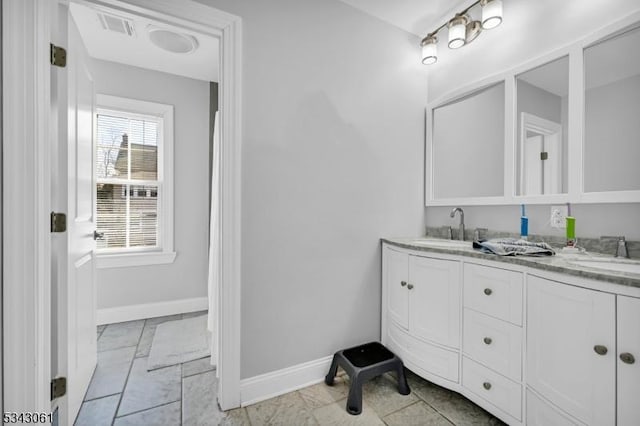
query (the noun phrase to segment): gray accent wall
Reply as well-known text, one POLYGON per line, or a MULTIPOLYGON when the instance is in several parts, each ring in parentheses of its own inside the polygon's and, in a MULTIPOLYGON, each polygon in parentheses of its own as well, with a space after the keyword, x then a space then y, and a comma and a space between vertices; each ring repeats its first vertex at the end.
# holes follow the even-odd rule
POLYGON ((418 235, 424 232, 423 181, 424 141, 424 112, 427 94, 426 68, 420 64, 418 38, 335 0, 272 0, 268 1, 198 0, 203 3, 242 17, 243 37, 242 257, 241 378, 247 378, 332 355, 337 350, 380 338, 381 266, 380 237, 386 235, 418 235))
POLYGON ((97 269, 98 309, 169 301, 207 296, 209 201, 209 84, 210 83, 106 61, 93 60, 92 72, 95 82, 96 93, 112 95, 174 105, 174 249, 178 253, 173 264, 122 268, 97 269))

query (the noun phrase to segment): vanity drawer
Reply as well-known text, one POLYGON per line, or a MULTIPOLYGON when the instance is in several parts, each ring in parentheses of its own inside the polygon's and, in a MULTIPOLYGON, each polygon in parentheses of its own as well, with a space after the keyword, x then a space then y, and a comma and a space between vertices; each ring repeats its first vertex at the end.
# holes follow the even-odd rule
POLYGON ((496 268, 466 263, 464 267, 464 283, 463 296, 464 306, 505 321, 518 325, 522 325, 523 290, 523 273, 496 268))
POLYGON ((464 309, 463 348, 464 354, 484 365, 509 378, 518 382, 522 380, 522 328, 509 323, 477 312, 470 309, 464 309))
POLYGON ((430 373, 456 383, 459 383, 459 357, 457 352, 449 350, 424 342, 413 337, 390 321, 388 331, 388 338, 386 342, 387 346, 402 359, 407 366, 414 365, 430 373))
POLYGON ((463 387, 478 396, 486 400, 518 420, 522 420, 522 386, 491 370, 463 356, 462 367, 462 383, 463 387))

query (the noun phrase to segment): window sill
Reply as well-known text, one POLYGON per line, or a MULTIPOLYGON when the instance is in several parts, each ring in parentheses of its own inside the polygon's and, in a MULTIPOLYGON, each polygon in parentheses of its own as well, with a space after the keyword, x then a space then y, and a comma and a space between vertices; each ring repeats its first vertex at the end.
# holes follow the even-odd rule
POLYGON ((96 267, 100 269, 126 267, 147 266, 151 265, 168 264, 173 263, 176 256, 176 252, 149 252, 145 253, 110 254, 96 254, 96 267))

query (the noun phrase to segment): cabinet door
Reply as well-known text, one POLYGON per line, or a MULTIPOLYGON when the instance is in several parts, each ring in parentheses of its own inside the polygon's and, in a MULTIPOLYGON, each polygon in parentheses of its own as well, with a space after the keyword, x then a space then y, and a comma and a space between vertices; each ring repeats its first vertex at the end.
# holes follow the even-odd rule
POLYGON ((558 407, 584 423, 594 425, 613 425, 615 421, 615 356, 615 299, 614 295, 567 285, 529 275, 527 289, 527 384, 558 407))
POLYGON ((414 336, 454 348, 459 348, 460 332, 460 264, 456 261, 442 260, 416 256, 409 256, 409 286, 409 331, 414 336))
POLYGON ((640 425, 640 405, 639 401, 640 393, 640 299, 628 297, 618 296, 617 305, 617 332, 618 346, 617 351, 618 405, 617 409, 619 426, 640 425))
POLYGON ((408 254, 396 251, 385 246, 384 255, 384 284, 387 297, 387 313, 389 318, 394 321, 400 326, 406 329, 408 328, 408 291, 407 287, 408 275, 408 254))

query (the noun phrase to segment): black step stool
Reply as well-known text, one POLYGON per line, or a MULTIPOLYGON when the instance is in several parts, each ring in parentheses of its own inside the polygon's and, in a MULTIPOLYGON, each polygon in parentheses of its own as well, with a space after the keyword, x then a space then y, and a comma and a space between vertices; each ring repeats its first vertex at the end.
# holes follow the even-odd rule
POLYGON ((378 342, 371 342, 362 345, 338 351, 334 355, 329 372, 325 378, 325 383, 332 387, 338 366, 342 367, 350 377, 351 383, 346 408, 347 412, 353 415, 359 415, 362 410, 362 386, 366 381, 390 371, 396 371, 397 375, 399 394, 408 395, 410 390, 405 377, 402 360, 378 342))

